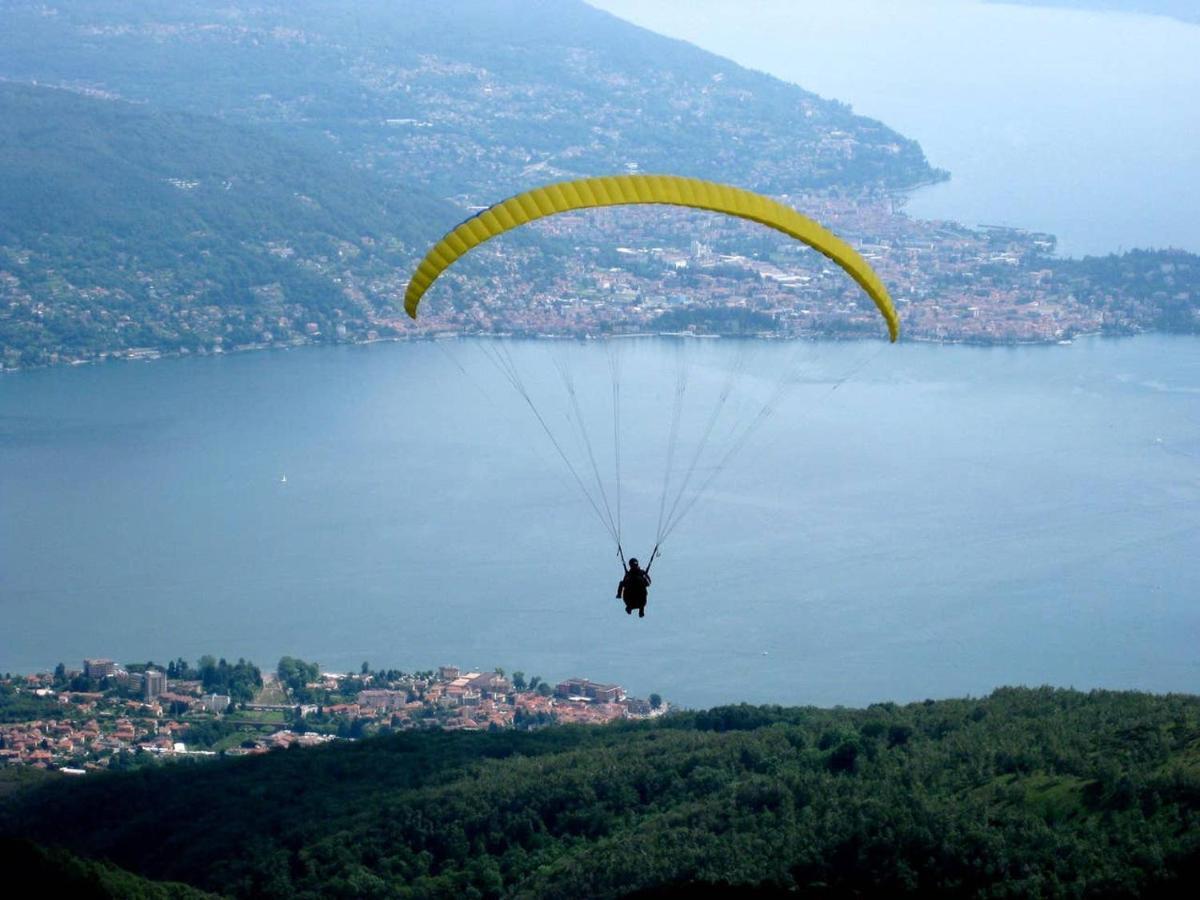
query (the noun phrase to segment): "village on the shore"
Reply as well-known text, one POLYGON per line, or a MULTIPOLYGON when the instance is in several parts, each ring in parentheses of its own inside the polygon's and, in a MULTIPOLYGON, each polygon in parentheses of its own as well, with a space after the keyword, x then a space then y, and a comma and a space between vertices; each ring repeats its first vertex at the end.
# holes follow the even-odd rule
POLYGON ((85 659, 82 668, 0 678, 0 766, 28 766, 75 774, 147 764, 158 758, 207 758, 259 754, 291 746, 309 747, 337 740, 416 729, 472 731, 538 727, 554 723, 597 724, 662 715, 669 708, 656 693, 645 699, 629 697, 621 686, 572 677, 555 684, 517 672, 463 670, 454 665, 417 673, 361 671, 357 673, 320 672, 315 665, 284 657, 278 673, 262 673, 250 663, 205 663, 194 671, 181 660, 166 667, 118 664, 108 659, 85 659), (233 685, 231 694, 205 689, 222 680, 233 685))
MULTIPOLYGON (((633 331, 723 333, 727 335, 795 337, 865 337, 879 334, 879 319, 853 283, 831 262, 798 243, 787 243, 735 220, 666 208, 632 213, 623 210, 564 214, 536 225, 550 246, 486 248, 503 259, 494 278, 481 284, 468 277, 431 299, 416 324, 402 317, 377 316, 377 333, 497 333, 584 337, 633 331), (572 249, 589 243, 611 249, 563 255, 556 265, 543 261, 556 242, 572 249)), ((987 343, 1050 343, 1085 334, 1137 329, 1137 315, 1086 303, 1075 285, 1060 276, 1054 236, 1010 227, 969 228, 952 222, 917 220, 898 211, 895 197, 855 198, 813 196, 784 199, 851 240, 888 285, 910 339, 987 343)))
MULTIPOLYGON (((336 280, 343 297, 325 320, 292 303, 244 315, 217 305, 188 305, 154 326, 163 335, 190 335, 151 346, 122 346, 118 335, 138 324, 129 312, 113 323, 115 344, 107 349, 49 351, 42 363, 80 364, 108 359, 149 360, 167 355, 212 354, 319 343, 351 343, 472 336, 583 338, 647 335, 852 339, 881 337, 883 326, 869 300, 837 266, 798 242, 789 242, 740 221, 664 207, 650 210, 606 210, 564 214, 530 225, 538 241, 499 243, 475 251, 483 262, 464 271, 449 270, 425 302, 416 322, 403 313, 401 302, 411 273, 405 266, 363 274, 327 259, 309 260, 312 269, 336 280)), ((850 198, 818 195, 783 198, 851 241, 883 279, 897 307, 905 340, 978 344, 1067 343, 1080 336, 1194 329, 1196 317, 1189 311, 1198 272, 1192 258, 1181 251, 1135 252, 1103 261, 1056 258, 1054 236, 1012 227, 979 226, 916 219, 901 212, 902 199, 889 195, 850 198)), ((47 312, 4 269, 0 259, 0 299, 14 314, 32 304, 30 315, 47 312)), ((266 252, 290 257, 295 248, 278 242, 266 252)), ((15 355, 0 370, 21 368, 15 355)))

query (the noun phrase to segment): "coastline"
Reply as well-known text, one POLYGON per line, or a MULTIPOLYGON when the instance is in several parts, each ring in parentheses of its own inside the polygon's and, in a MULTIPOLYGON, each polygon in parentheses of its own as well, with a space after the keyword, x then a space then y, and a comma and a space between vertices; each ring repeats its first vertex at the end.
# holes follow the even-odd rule
MULTIPOLYGON (((213 352, 147 351, 136 349, 110 352, 99 358, 68 359, 42 365, 18 367, 0 367, 0 375, 11 375, 42 370, 125 363, 146 363, 175 359, 210 358, 257 352, 283 352, 300 349, 328 347, 359 347, 380 344, 426 342, 441 340, 485 339, 544 341, 591 341, 613 339, 673 338, 703 340, 737 340, 787 342, 821 342, 842 343, 869 342, 877 339, 867 335, 824 334, 782 335, 773 333, 707 334, 674 331, 607 334, 564 334, 542 333, 440 331, 333 342, 301 340, 285 344, 263 344, 238 346, 213 352)), ((1065 345, 1082 338, 1124 339, 1148 334, 1175 335, 1175 332, 1155 330, 1128 332, 1084 332, 1038 339, 987 339, 902 333, 901 342, 986 347, 1012 347, 1065 345)))

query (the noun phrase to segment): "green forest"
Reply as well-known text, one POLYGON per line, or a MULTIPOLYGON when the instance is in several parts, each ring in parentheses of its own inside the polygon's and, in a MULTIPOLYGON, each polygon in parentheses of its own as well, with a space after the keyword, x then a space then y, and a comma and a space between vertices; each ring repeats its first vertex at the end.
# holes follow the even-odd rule
POLYGON ((733 706, 600 727, 562 727, 489 733, 413 732, 206 764, 170 764, 123 773, 44 783, 15 793, 0 811, 0 831, 150 878, 245 897, 576 897, 663 896, 702 890, 826 896, 1127 897, 1180 894, 1200 876, 1200 697, 1008 687, 983 698, 829 709, 733 706))
POLYGON ((319 334, 334 338, 339 322, 361 323, 364 303, 346 295, 339 284, 345 268, 386 273, 402 265, 419 236, 418 222, 453 223, 453 208, 414 189, 384 184, 339 162, 322 145, 280 141, 267 133, 201 116, 157 111, 142 106, 27 85, 0 84, 0 274, 0 296, 9 300, 0 319, 0 365, 21 366, 54 361, 53 355, 84 357, 129 346, 189 352, 287 340, 315 322, 319 334))
POLYGON ((105 898, 124 900, 200 900, 217 896, 179 883, 152 882, 107 863, 82 859, 62 849, 48 849, 19 838, 0 838, 0 868, 10 876, 19 872, 24 884, 35 886, 41 894, 51 896, 69 896, 82 900, 101 900, 105 898))

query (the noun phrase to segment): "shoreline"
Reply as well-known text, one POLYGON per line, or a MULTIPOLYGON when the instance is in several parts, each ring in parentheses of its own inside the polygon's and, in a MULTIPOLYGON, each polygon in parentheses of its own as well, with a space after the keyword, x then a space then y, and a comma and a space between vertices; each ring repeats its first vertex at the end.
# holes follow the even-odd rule
MULTIPOLYGON (((446 331, 338 342, 300 341, 286 344, 250 345, 213 352, 146 351, 142 347, 127 351, 113 351, 102 358, 62 360, 37 366, 15 367, 0 367, 0 376, 48 370, 125 363, 149 363, 167 360, 216 358, 258 352, 284 352, 299 349, 345 347, 361 347, 379 344, 410 343, 473 339, 539 341, 576 341, 581 343, 608 340, 668 338, 705 341, 722 340, 741 341, 857 343, 876 340, 869 336, 803 335, 787 336, 768 333, 736 334, 696 334, 688 332, 632 332, 616 334, 519 334, 512 332, 468 332, 446 331)), ((942 337, 923 335, 902 336, 898 343, 942 344, 973 347, 1045 347, 1069 345, 1075 341, 1090 338, 1121 340, 1149 335, 1197 337, 1191 334, 1157 330, 1128 333, 1084 332, 1065 336, 1031 340, 1011 339, 986 340, 967 337, 942 337)))

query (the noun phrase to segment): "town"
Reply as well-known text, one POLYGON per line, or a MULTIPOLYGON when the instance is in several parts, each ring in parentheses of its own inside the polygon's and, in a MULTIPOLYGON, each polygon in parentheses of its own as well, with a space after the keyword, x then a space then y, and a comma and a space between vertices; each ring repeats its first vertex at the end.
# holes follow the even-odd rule
MULTIPOLYGON (((725 217, 660 207, 651 209, 590 211, 560 215, 533 225, 542 240, 538 245, 496 244, 475 252, 494 258, 469 276, 450 271, 424 306, 417 324, 397 316, 375 315, 375 334, 502 333, 530 336, 594 336, 625 333, 698 333, 753 336, 858 338, 878 336, 883 329, 870 303, 843 273, 816 252, 755 226, 725 217)), ((978 343, 1052 343, 1091 333, 1131 333, 1151 326, 1148 318, 1132 302, 1096 303, 1089 293, 1100 288, 1063 275, 1072 262, 1054 257, 1054 236, 1007 227, 970 228, 951 222, 918 220, 905 214, 897 197, 850 198, 815 195, 779 198, 850 239, 882 277, 897 305, 906 339, 978 343)), ((392 284, 373 284, 378 293, 401 292, 405 273, 392 284)), ((1122 293, 1121 286, 1106 285, 1106 299, 1122 293)))
POLYGON ((452 665, 422 672, 372 671, 365 662, 358 673, 322 672, 316 664, 284 656, 275 673, 264 673, 243 659, 233 664, 206 656, 194 668, 181 659, 164 666, 136 664, 120 665, 106 658, 87 658, 79 670, 60 665, 52 672, 0 678, 0 766, 27 766, 79 775, 96 770, 129 768, 163 759, 206 758, 259 754, 290 746, 306 747, 334 741, 415 729, 470 730, 529 729, 555 723, 594 724, 662 715, 670 707, 655 693, 645 700, 628 696, 622 686, 573 677, 554 684, 519 671, 468 671, 452 665))
MULTIPOLYGON (((161 338, 155 345, 94 347, 72 352, 62 349, 29 358, 42 364, 155 359, 165 355, 200 355, 319 343, 353 343, 473 335, 581 338, 631 334, 680 334, 789 338, 875 339, 885 332, 869 300, 837 266, 801 244, 739 220, 661 206, 566 213, 527 226, 534 238, 499 239, 473 252, 476 264, 447 272, 424 301, 416 322, 403 314, 402 301, 412 266, 378 267, 320 256, 304 263, 333 281, 340 296, 328 316, 315 316, 297 303, 270 302, 251 312, 209 303, 157 308, 154 328, 161 338)), ((1184 251, 1133 251, 1122 256, 1077 260, 1054 256, 1054 236, 1010 227, 968 227, 954 222, 918 220, 902 212, 903 198, 888 194, 858 197, 819 194, 780 198, 851 241, 881 276, 897 306, 904 340, 981 344, 1062 343, 1084 335, 1126 335, 1155 330, 1192 332, 1200 327, 1200 313, 1191 306, 1200 288, 1200 264, 1184 251)), ((0 260, 0 302, 14 315, 46 313, 0 260)), ((291 258, 296 249, 284 241, 265 248, 267 254, 291 258)), ((112 324, 116 334, 137 324, 128 312, 112 324)), ((22 365, 13 353, 0 367, 15 369, 22 365)), ((108 312, 96 310, 96 323, 112 319, 108 312)), ((96 299, 81 298, 82 310, 96 299)))

